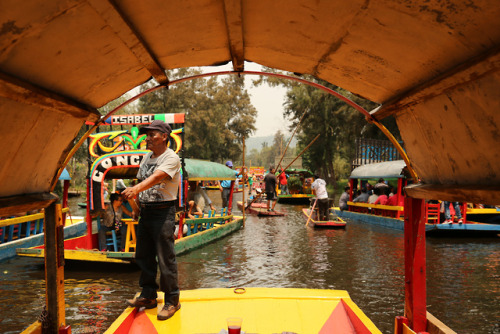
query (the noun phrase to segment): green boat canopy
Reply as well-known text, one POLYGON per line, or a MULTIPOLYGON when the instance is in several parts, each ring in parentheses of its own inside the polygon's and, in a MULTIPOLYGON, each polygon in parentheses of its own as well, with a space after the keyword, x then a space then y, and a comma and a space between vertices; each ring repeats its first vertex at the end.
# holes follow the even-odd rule
POLYGON ((209 161, 200 160, 196 159, 185 159, 185 168, 188 174, 187 179, 191 181, 198 181, 221 180, 236 180, 235 171, 225 166, 225 165, 209 161))
POLYGON ((300 174, 307 178, 313 176, 313 173, 310 171, 305 169, 301 169, 289 168, 290 169, 286 169, 286 173, 289 174, 300 174))
POLYGON ((401 178, 405 177, 404 172, 406 165, 403 160, 398 160, 396 161, 391 161, 369 164, 360 166, 354 169, 351 174, 349 178, 356 179, 375 179, 382 178, 386 179, 393 178, 401 178))
MULTIPOLYGON (((236 178, 234 170, 230 169, 224 165, 219 163, 196 159, 191 159, 185 158, 185 168, 188 176, 187 179, 194 181, 223 180, 235 180, 236 178)), ((118 168, 109 169, 106 174, 106 179, 132 179, 136 178, 139 166, 138 165, 134 167, 118 168)))

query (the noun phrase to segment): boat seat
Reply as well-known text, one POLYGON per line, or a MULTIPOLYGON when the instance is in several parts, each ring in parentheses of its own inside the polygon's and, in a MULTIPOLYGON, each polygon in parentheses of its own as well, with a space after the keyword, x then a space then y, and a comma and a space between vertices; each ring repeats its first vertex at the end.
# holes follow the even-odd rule
MULTIPOLYGON (((99 250, 101 250, 105 248, 109 250, 110 246, 113 251, 117 252, 119 251, 118 244, 120 240, 120 239, 119 235, 118 237, 114 229, 111 231, 107 231, 106 234, 106 244, 104 248, 103 245, 99 245, 99 250)), ((100 228, 100 217, 97 217, 97 223, 98 231, 100 228)))
POLYGON ((8 227, 8 232, 7 241, 9 242, 13 240, 19 239, 21 236, 21 224, 13 224, 8 227))
POLYGON ((28 237, 31 235, 35 235, 43 232, 43 218, 40 219, 26 222, 26 237, 28 237))
POLYGON ((440 210, 441 204, 439 203, 436 204, 426 203, 426 222, 433 224, 440 224, 440 210))

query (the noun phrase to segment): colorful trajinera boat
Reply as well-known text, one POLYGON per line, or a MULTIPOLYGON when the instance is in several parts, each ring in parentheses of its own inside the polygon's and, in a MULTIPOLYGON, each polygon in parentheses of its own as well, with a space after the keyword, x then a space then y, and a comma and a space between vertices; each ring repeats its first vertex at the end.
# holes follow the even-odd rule
MULTIPOLYGON (((402 159, 359 166, 353 170, 350 176, 350 200, 348 204, 349 209, 343 211, 335 207, 335 212, 341 217, 394 229, 404 230, 404 222, 403 218, 405 207, 405 196, 401 189, 411 184, 405 162, 402 159), (381 178, 393 185, 397 190, 395 203, 400 205, 387 205, 353 202, 354 196, 354 189, 368 186, 366 182, 374 180, 376 182, 381 178)), ((461 204, 462 223, 445 224, 441 212, 441 203, 436 199, 435 201, 425 201, 425 230, 427 235, 434 236, 497 236, 500 232, 500 224, 489 224, 470 220, 469 212, 478 215, 489 215, 491 220, 498 214, 495 209, 472 209, 467 207, 467 203, 461 204)))
POLYGON ((285 174, 289 175, 288 184, 289 194, 284 194, 278 191, 278 202, 284 204, 309 204, 311 199, 315 196, 311 192, 310 185, 311 187, 313 174, 309 170, 301 169, 290 168, 285 170, 285 174), (298 181, 298 186, 294 185, 298 181))
MULTIPOLYGON (((255 202, 248 205, 248 203, 245 207, 245 212, 255 215, 260 216, 270 216, 268 217, 277 216, 285 216, 285 212, 272 210, 268 210, 267 207, 267 203, 265 202, 255 202)), ((238 201, 237 204, 238 208, 242 211, 243 211, 243 205, 241 201, 238 201)))
MULTIPOLYGON (((21 214, 17 214, 0 219, 0 261, 15 257, 17 248, 23 248, 40 246, 44 244, 44 236, 43 229, 45 218, 45 212, 24 212, 21 214)), ((84 235, 86 231, 86 225, 83 217, 77 216, 72 216, 67 206, 68 200, 68 191, 71 178, 68 171, 65 168, 58 180, 63 183, 62 205, 63 233, 65 239, 71 238, 84 235)))
MULTIPOLYGON (((395 333, 433 332, 432 319, 426 311, 425 199, 434 198, 465 202, 474 197, 474 201, 494 205, 500 202, 499 156, 493 148, 500 146, 499 126, 500 40, 499 2, 495 0, 454 2, 452 7, 437 1, 424 3, 401 1, 314 1, 305 8, 301 2, 275 1, 220 1, 70 1, 24 2, 22 7, 15 1, 3 2, 0 17, 3 29, 1 35, 0 120, 2 139, 13 144, 0 151, 1 171, 0 215, 45 208, 47 312, 43 317, 48 333, 69 333, 64 313, 64 263, 61 259, 62 245, 57 197, 51 193, 60 173, 94 128, 89 129, 80 140, 76 135, 85 121, 101 123, 120 108, 113 109, 103 118, 97 109, 151 79, 152 87, 124 103, 128 105, 142 95, 192 79, 220 75, 256 75, 287 79, 313 86, 341 99, 384 133, 393 143, 407 163, 415 183, 405 187, 405 239, 404 316, 396 318, 395 333), (209 73, 172 81, 169 70, 228 63, 232 63, 232 71, 209 73), (396 120, 405 146, 405 150, 381 123, 388 118, 396 120), (261 72, 245 71, 245 60, 298 75, 288 76, 273 71, 261 72), (353 94, 382 104, 370 112, 349 99, 353 94), (348 92, 345 97, 325 86, 303 79, 302 74, 312 75, 348 92)), ((207 309, 200 310, 186 321, 190 322, 207 309)))
MULTIPOLYGON (((87 221, 86 234, 81 236, 64 240, 64 260, 118 263, 130 263, 134 261, 136 240, 135 226, 138 222, 131 219, 122 219, 127 228, 125 247, 124 251, 119 249, 119 233, 112 231, 107 244, 109 251, 100 251, 105 245, 98 245, 98 232, 96 228, 96 221, 92 219, 93 213, 105 207, 104 188, 105 180, 120 179, 134 179, 141 161, 148 151, 140 149, 145 136, 133 136, 138 133, 135 122, 122 122, 122 125, 133 125, 129 132, 125 130, 110 132, 102 132, 93 136, 89 149, 90 155, 96 158, 91 167, 89 173, 91 182, 88 193, 87 206, 87 221), (113 138, 114 142, 111 148, 107 147, 100 141, 105 138, 113 138), (107 154, 97 155, 97 146, 107 154)), ((235 180, 234 172, 221 164, 194 159, 185 159, 181 157, 182 169, 182 179, 179 193, 178 214, 178 233, 175 248, 178 255, 225 236, 241 228, 243 224, 243 218, 234 216, 224 207, 219 214, 211 210, 206 217, 197 217, 193 219, 186 219, 184 208, 188 190, 187 185, 188 181, 202 182, 208 180, 235 180)), ((146 118, 153 121, 156 117, 171 122, 172 126, 184 123, 184 114, 156 114, 146 118)), ((17 249, 17 254, 26 257, 44 257, 44 245, 35 247, 17 249)), ((182 128, 173 131, 172 145, 177 153, 182 147, 182 128)), ((144 125, 145 115, 137 115, 144 125)), ((99 218, 97 218, 97 229, 99 224, 99 218)), ((110 118, 109 123, 115 121, 110 118)))
POLYGON ((307 222, 308 225, 309 223, 312 227, 319 228, 345 228, 346 226, 346 222, 342 219, 339 217, 335 217, 334 219, 326 221, 321 221, 315 220, 316 218, 316 210, 312 213, 312 217, 311 214, 311 208, 303 208, 302 211, 306 218, 307 222))

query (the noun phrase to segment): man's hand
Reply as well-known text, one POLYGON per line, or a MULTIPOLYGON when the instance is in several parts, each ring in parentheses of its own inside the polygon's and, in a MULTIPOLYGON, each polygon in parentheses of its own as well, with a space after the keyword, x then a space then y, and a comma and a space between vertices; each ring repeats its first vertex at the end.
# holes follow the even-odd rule
POLYGON ((134 187, 127 187, 122 193, 122 195, 125 200, 134 199, 135 199, 138 194, 139 194, 139 189, 138 191, 137 186, 132 186, 134 187))

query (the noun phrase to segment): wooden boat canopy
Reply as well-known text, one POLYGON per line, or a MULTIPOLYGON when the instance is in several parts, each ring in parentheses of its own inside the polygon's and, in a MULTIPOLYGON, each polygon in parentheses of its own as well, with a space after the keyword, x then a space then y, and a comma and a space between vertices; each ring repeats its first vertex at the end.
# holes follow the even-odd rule
POLYGON ((360 166, 354 169, 351 173, 350 178, 355 179, 375 179, 382 178, 387 179, 402 178, 406 176, 404 172, 406 165, 403 160, 399 160, 395 161, 391 161, 369 164, 360 166))
POLYGON ((313 75, 382 105, 370 113, 374 120, 394 116, 401 131, 408 155, 421 183, 408 190, 409 195, 421 198, 437 194, 444 200, 464 200, 471 191, 484 203, 500 204, 500 138, 499 134, 500 84, 500 2, 495 0, 475 0, 450 3, 439 1, 318 1, 305 3, 300 1, 230 0, 141 1, 57 0, 46 2, 26 2, 21 6, 14 0, 3 1, 0 20, 0 129, 5 146, 0 151, 0 215, 49 203, 55 199, 50 193, 83 121, 96 122, 101 115, 95 110, 153 77, 160 86, 170 83, 165 70, 197 66, 214 66, 232 62, 234 71, 242 71, 246 61, 286 71, 313 75))

